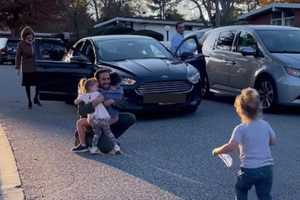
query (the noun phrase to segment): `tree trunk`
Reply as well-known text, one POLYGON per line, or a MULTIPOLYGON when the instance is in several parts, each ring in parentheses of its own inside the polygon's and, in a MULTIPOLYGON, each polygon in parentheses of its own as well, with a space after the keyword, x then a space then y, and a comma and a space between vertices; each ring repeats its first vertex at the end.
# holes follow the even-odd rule
POLYGON ((196 0, 191 0, 196 6, 198 8, 200 16, 199 17, 200 20, 204 22, 203 23, 207 26, 208 25, 206 20, 205 19, 204 14, 203 16, 203 11, 200 3, 196 0))
POLYGON ((100 18, 99 14, 99 10, 98 7, 97 0, 92 0, 93 2, 94 7, 96 15, 96 19, 98 22, 100 18))

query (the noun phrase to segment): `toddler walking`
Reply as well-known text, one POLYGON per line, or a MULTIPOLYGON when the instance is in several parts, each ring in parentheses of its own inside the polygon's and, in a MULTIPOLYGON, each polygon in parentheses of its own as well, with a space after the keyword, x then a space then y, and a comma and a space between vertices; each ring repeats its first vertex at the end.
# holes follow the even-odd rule
POLYGON ((259 200, 272 200, 271 191, 273 179, 273 159, 271 154, 270 145, 274 145, 276 141, 276 137, 274 132, 269 123, 261 118, 261 105, 258 92, 254 89, 248 88, 242 90, 241 94, 236 99, 234 104, 236 111, 240 118, 242 123, 235 128, 229 141, 229 142, 220 147, 214 149, 212 153, 215 156, 220 154, 229 153, 238 148, 240 153, 240 157, 241 163, 235 188, 236 194, 236 200, 247 200, 247 195, 252 186, 255 186, 257 196, 259 200))
MULTIPOLYGON (((94 134, 92 142, 92 145, 90 149, 90 153, 94 154, 99 152, 97 145, 100 138, 102 134, 106 135, 111 139, 114 144, 114 148, 112 152, 114 154, 119 154, 120 152, 120 148, 116 142, 116 140, 110 128, 110 124, 109 122, 111 118, 109 114, 103 104, 101 103, 96 106, 95 109, 94 113, 88 114, 87 119, 89 123, 92 127, 95 134, 94 134)), ((86 104, 91 102, 97 98, 98 97, 103 95, 98 91, 98 83, 97 79, 93 78, 89 78, 91 79, 81 79, 79 83, 79 90, 78 92, 79 94, 77 98, 74 102, 77 106, 80 102, 84 102, 86 104)), ((82 147, 85 144, 80 144, 78 148, 82 147)))

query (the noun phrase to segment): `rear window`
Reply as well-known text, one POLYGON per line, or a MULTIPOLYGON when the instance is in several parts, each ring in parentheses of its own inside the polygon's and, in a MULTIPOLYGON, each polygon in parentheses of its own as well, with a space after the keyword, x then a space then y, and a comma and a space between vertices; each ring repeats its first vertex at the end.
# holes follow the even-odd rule
POLYGON ((7 40, 9 39, 5 38, 0 38, 0 49, 1 49, 6 47, 7 40))

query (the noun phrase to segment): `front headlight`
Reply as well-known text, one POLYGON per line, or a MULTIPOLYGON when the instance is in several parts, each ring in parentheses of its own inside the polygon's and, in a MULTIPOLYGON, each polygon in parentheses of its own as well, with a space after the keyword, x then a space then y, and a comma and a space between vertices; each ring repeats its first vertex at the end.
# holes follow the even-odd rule
POLYGON ((292 76, 299 77, 300 77, 300 69, 290 68, 291 67, 286 67, 287 73, 292 76))
POLYGON ((136 82, 136 80, 129 78, 122 78, 121 86, 122 85, 130 86, 135 84, 136 82))
POLYGON ((199 82, 200 78, 200 74, 197 69, 192 66, 189 66, 187 69, 187 79, 193 84, 197 84, 199 82))

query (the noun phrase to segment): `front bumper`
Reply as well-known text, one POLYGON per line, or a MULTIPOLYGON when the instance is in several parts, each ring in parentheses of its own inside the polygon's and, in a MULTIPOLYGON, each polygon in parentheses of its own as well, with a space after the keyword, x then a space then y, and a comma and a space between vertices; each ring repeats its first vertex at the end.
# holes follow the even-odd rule
MULTIPOLYGON (((197 106, 200 104, 201 100, 202 99, 200 94, 201 94, 200 88, 201 88, 200 84, 196 84, 191 91, 190 91, 186 93, 185 92, 186 98, 184 103, 171 103, 173 102, 167 103, 144 103, 144 96, 139 94, 134 90, 136 89, 125 89, 124 92, 124 100, 118 105, 118 109, 123 110, 135 112, 144 111, 148 112, 165 111, 173 111, 177 109, 182 109, 186 108, 190 106, 197 106)), ((165 94, 169 94, 171 93, 167 93, 165 94)))
POLYGON ((278 95, 278 103, 285 105, 300 105, 300 79, 299 77, 295 77, 288 75, 278 81, 277 83, 278 95))

